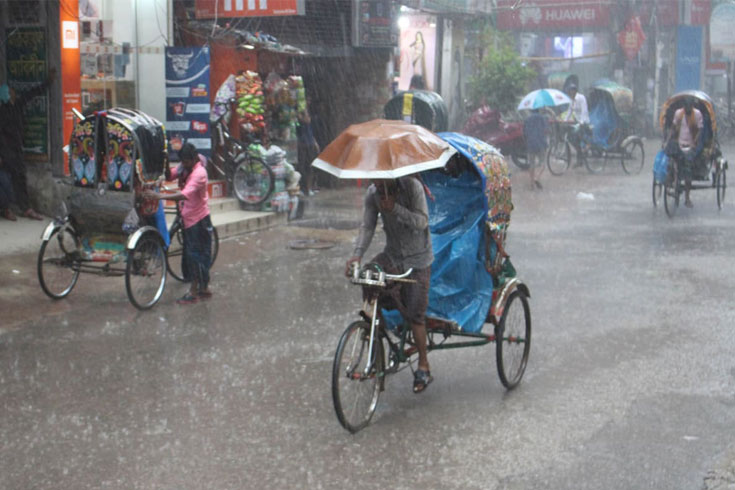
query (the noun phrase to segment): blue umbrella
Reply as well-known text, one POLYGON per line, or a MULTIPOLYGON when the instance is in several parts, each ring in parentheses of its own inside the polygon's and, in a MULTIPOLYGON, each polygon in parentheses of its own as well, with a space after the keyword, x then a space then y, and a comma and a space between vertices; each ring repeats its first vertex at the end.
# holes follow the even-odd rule
POLYGON ((539 109, 545 107, 555 107, 567 104, 571 104, 571 100, 564 92, 554 89, 547 88, 535 90, 526 95, 521 101, 518 107, 518 110, 526 110, 539 109))

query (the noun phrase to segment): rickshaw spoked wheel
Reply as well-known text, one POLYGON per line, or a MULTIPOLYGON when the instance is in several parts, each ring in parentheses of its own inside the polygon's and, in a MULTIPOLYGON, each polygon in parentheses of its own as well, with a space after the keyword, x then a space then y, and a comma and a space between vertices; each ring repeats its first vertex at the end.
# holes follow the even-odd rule
MULTIPOLYGON (((173 278, 180 282, 184 282, 184 269, 183 246, 184 242, 183 227, 180 219, 177 219, 174 223, 169 231, 170 239, 170 244, 166 254, 167 269, 173 278)), ((219 244, 219 239, 216 227, 213 227, 211 246, 211 263, 210 267, 214 265, 218 254, 219 244)))
POLYGON ((371 368, 365 373, 368 364, 370 337, 370 325, 364 321, 356 321, 349 325, 341 337, 334 358, 332 377, 332 392, 334 408, 339 421, 343 427, 352 433, 356 432, 367 426, 376 410, 382 386, 382 379, 384 375, 384 354, 382 338, 376 332, 376 336, 373 348, 371 368))
POLYGON ((67 296, 75 286, 79 276, 78 261, 73 255, 79 250, 81 243, 73 231, 66 227, 62 227, 52 233, 49 239, 43 242, 40 249, 37 262, 37 271, 39 282, 44 293, 53 299, 61 299, 67 296))
POLYGON ((664 187, 664 191, 663 195, 664 199, 664 207, 667 215, 671 218, 674 216, 679 205, 681 190, 681 184, 678 173, 678 163, 675 159, 669 167, 669 175, 667 175, 664 187))
POLYGON ((629 141, 625 146, 622 147, 621 164, 626 174, 639 174, 643 167, 645 160, 645 154, 642 142, 638 140, 629 141))
POLYGON ((602 172, 607 162, 606 161, 609 157, 607 152, 593 148, 588 147, 586 150, 582 150, 580 153, 584 163, 589 172, 596 174, 602 172))
POLYGON ((128 253, 125 277, 126 288, 129 299, 134 306, 142 310, 150 308, 157 303, 164 291, 167 271, 166 262, 166 255, 161 237, 153 232, 147 232, 139 238, 133 250, 129 250, 128 253))
POLYGON ((526 294, 521 289, 516 289, 509 296, 503 311, 502 317, 495 330, 496 338, 496 359, 498 374, 502 384, 509 390, 515 388, 520 382, 525 370, 530 352, 531 338, 531 321, 530 310, 526 294))

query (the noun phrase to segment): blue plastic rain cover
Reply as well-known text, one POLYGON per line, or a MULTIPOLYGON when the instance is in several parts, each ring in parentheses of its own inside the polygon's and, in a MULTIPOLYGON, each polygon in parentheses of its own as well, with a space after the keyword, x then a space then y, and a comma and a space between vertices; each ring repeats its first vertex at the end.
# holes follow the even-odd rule
POLYGON ((657 183, 663 184, 666 178, 667 173, 668 169, 668 158, 663 149, 659 150, 655 158, 653 169, 654 178, 657 183))
POLYGON ((611 97, 602 96, 589 113, 592 126, 594 144, 604 149, 609 149, 611 145, 608 143, 611 135, 618 126, 618 116, 614 106, 614 103, 611 97))
MULTIPOLYGON (((493 281, 484 264, 485 250, 485 240, 484 227, 488 206, 485 192, 485 177, 473 164, 471 151, 477 140, 454 133, 440 133, 439 136, 456 148, 466 159, 465 171, 454 177, 439 170, 425 172, 420 175, 433 196, 433 200, 428 197, 429 221, 434 257, 432 266, 427 316, 454 320, 464 331, 479 332, 482 328, 492 301, 493 281)), ((401 323, 401 315, 396 311, 383 311, 387 324, 392 327, 401 323)))

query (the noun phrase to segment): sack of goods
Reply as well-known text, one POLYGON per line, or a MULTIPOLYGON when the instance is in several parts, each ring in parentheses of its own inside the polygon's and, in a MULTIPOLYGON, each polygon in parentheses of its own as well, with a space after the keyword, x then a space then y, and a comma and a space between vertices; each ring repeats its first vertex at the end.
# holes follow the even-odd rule
POLYGON ((279 165, 284 164, 286 157, 286 151, 276 145, 272 145, 264 154, 264 162, 270 166, 279 165))

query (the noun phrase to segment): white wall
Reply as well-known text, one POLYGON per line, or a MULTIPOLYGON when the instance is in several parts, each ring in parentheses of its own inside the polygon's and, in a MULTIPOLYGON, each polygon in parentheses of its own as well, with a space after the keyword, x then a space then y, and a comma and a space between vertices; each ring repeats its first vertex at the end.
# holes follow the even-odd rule
POLYGON ((138 62, 138 108, 142 111, 161 121, 166 121, 165 82, 165 51, 169 12, 167 0, 133 0, 137 5, 139 55, 138 62))

